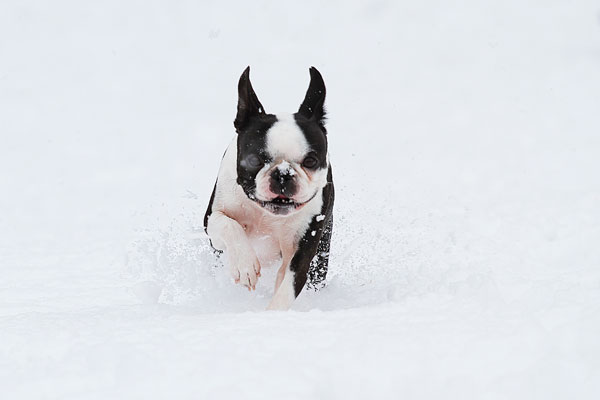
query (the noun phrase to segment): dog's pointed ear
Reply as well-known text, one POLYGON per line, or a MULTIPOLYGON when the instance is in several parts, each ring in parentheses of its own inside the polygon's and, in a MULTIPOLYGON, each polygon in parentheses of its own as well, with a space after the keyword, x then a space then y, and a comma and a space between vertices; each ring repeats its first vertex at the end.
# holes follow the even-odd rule
POLYGON ((238 97, 237 114, 234 123, 237 133, 241 133, 243 131, 251 117, 266 114, 263 107, 255 93, 251 84, 249 75, 250 71, 250 67, 248 66, 241 75, 238 85, 238 97))
POLYGON ((319 71, 314 66, 309 69, 311 80, 305 98, 298 111, 299 114, 309 119, 315 119, 323 128, 325 120, 325 113, 324 104, 326 93, 325 85, 322 77, 319 71))

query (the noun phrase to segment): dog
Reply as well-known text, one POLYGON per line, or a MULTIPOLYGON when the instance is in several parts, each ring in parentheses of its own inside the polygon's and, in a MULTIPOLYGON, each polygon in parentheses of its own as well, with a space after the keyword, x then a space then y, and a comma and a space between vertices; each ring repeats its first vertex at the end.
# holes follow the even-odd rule
POLYGON ((310 83, 304 99, 297 112, 293 114, 267 114, 250 83, 250 67, 246 67, 239 80, 237 112, 234 122, 236 134, 223 156, 217 178, 204 219, 205 230, 214 249, 225 255, 225 261, 235 281, 253 291, 261 274, 261 265, 269 265, 281 260, 281 265, 277 273, 274 293, 267 310, 288 310, 309 280, 309 285, 315 288, 323 286, 327 273, 333 221, 334 188, 328 150, 324 103, 326 91, 322 76, 316 68, 310 67, 310 83))

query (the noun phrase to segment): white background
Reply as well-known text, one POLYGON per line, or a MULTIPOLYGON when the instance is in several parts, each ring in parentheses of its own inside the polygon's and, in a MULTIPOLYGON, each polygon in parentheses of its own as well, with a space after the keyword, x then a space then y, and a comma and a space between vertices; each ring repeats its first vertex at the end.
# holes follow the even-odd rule
POLYGON ((0 391, 10 399, 205 398, 323 398, 594 399, 600 396, 600 6, 597 1, 432 1, 322 2, 78 1, 7 1, 0 2, 0 391), (223 151, 233 136, 237 79, 248 64, 255 90, 268 112, 296 112, 308 85, 311 64, 322 72, 328 89, 329 139, 337 193, 329 286, 319 293, 304 292, 288 313, 262 312, 272 294, 273 274, 266 271, 254 293, 235 286, 211 256, 201 224, 223 151))

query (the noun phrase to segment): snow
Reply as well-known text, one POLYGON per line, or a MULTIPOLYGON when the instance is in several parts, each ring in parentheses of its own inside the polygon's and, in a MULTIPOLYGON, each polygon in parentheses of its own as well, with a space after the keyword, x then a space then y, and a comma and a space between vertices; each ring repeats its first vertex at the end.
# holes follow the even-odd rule
POLYGON ((289 175, 291 176, 295 176, 296 172, 290 164, 286 161, 283 161, 278 164, 277 169, 278 169, 280 173, 289 175))
POLYGON ((600 128, 600 8, 595 1, 476 2, 355 2, 292 5, 264 2, 211 3, 154 1, 147 3, 110 0, 93 5, 64 0, 52 2, 11 0, 0 3, 0 210, 0 370, 0 388, 10 399, 323 398, 597 399, 600 394, 600 128), (254 292, 235 286, 213 256, 201 224, 223 151, 232 138, 238 76, 250 64, 254 89, 268 112, 296 110, 307 89, 310 65, 318 67, 327 85, 328 131, 336 192, 330 274, 326 289, 302 293, 290 312, 264 312, 272 293, 275 271, 265 269, 254 292))

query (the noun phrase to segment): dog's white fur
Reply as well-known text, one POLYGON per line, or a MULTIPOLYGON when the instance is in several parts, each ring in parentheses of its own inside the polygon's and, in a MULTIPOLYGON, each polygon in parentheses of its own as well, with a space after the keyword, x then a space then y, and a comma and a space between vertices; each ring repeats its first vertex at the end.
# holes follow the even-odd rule
POLYGON ((268 130, 266 139, 267 147, 271 154, 275 158, 280 157, 284 157, 291 160, 301 160, 309 150, 309 146, 303 133, 295 122, 293 115, 287 114, 277 114, 278 121, 268 130))
POLYGON ((322 205, 322 191, 327 179, 327 169, 319 170, 312 174, 304 170, 301 165, 308 149, 308 143, 291 115, 277 115, 278 121, 267 133, 267 149, 274 158, 272 163, 264 166, 257 176, 257 198, 268 201, 273 197, 268 187, 268 180, 272 169, 282 166, 293 169, 297 176, 298 193, 292 198, 299 203, 307 202, 299 209, 287 215, 274 215, 249 199, 237 181, 237 136, 229 145, 223 158, 218 177, 212 211, 208 220, 207 231, 215 248, 226 253, 226 262, 234 279, 249 288, 254 288, 260 273, 261 265, 268 265, 281 258, 282 263, 277 275, 275 286, 275 293, 267 309, 274 310, 287 310, 295 299, 294 290, 294 274, 289 267, 292 258, 296 252, 299 240, 306 231, 312 218, 320 213, 322 205))

